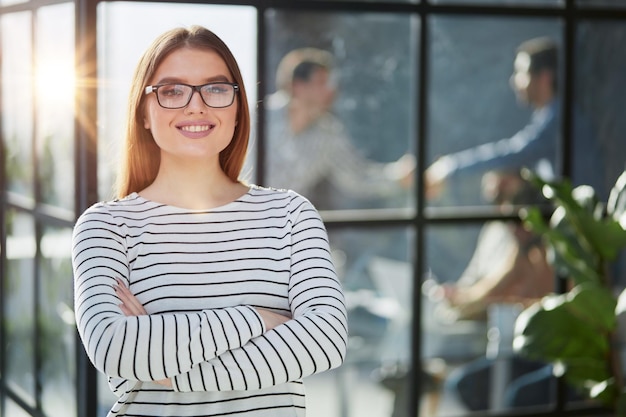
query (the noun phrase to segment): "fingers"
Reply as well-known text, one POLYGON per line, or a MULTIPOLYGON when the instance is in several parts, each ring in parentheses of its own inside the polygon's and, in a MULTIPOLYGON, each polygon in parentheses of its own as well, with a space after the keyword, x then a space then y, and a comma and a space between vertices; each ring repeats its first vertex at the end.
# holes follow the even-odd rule
POLYGON ((143 306, 130 290, 123 282, 120 278, 116 278, 115 292, 121 302, 120 307, 124 315, 128 316, 132 316, 147 315, 147 313, 143 306))

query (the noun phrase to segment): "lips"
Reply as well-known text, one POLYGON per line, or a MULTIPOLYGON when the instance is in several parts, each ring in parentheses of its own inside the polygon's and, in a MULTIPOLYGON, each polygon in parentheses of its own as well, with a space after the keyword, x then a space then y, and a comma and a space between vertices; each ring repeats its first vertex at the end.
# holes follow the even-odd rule
POLYGON ((215 128, 216 124, 206 123, 185 123, 177 126, 180 132, 185 136, 191 138, 197 138, 205 136, 211 132, 215 128))

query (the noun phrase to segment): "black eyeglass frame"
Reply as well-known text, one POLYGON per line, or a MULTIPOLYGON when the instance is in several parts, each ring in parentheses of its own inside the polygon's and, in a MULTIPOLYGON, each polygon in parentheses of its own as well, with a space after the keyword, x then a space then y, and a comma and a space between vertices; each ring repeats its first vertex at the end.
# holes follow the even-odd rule
POLYGON ((234 102, 235 97, 240 90, 238 83, 225 82, 219 81, 221 82, 213 82, 200 85, 191 85, 183 83, 167 83, 147 86, 144 91, 145 96, 151 93, 156 93, 157 102, 162 108, 169 109, 180 109, 186 107, 190 102, 195 92, 199 94, 204 104, 212 108, 225 108, 231 106, 234 102), (186 86, 192 88, 192 92, 189 96, 187 101, 184 105, 175 107, 166 107, 161 104, 157 91, 160 87, 171 86, 176 85, 186 86), (222 106, 212 106, 207 103, 200 89, 210 85, 229 85, 233 87, 233 93, 231 102, 229 104, 222 106))

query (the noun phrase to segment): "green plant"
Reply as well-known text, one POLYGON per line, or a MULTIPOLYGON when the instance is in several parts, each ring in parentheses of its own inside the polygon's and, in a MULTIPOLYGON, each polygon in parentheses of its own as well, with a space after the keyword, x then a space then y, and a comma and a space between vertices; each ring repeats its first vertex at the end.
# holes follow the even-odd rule
POLYGON ((593 189, 588 186, 572 187, 568 181, 546 182, 528 170, 523 175, 542 190, 543 194, 555 206, 548 222, 538 206, 522 210, 520 214, 524 224, 545 238, 550 260, 558 276, 566 280, 568 289, 565 293, 548 295, 522 312, 516 323, 514 349, 522 355, 552 363, 570 385, 580 389, 589 397, 597 400, 620 416, 626 416, 626 393, 624 385, 624 371, 619 359, 617 332, 619 315, 626 312, 626 291, 616 295, 612 283, 612 265, 626 245, 626 170, 618 179, 606 204, 598 200, 593 189))

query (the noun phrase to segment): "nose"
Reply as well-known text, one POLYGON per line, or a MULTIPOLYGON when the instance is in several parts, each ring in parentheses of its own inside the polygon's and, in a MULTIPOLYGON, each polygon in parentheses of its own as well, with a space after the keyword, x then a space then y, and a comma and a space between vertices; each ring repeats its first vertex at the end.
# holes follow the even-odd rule
POLYGON ((205 113, 207 106, 204 102, 199 90, 194 90, 191 97, 190 101, 184 109, 189 113, 205 113))

